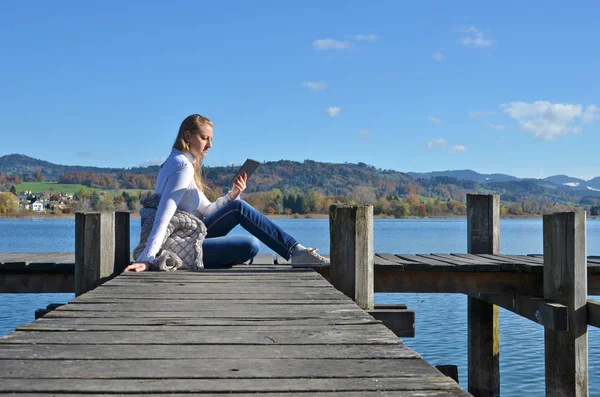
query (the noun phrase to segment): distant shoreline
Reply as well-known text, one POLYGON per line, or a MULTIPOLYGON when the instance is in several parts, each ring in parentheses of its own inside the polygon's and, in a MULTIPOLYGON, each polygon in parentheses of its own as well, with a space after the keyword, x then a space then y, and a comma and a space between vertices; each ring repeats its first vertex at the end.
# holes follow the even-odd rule
MULTIPOLYGON (((75 214, 45 214, 27 213, 25 214, 0 214, 0 219, 64 219, 75 218, 75 214)), ((299 215, 276 214, 272 215, 265 215, 269 218, 274 219, 328 219, 328 214, 303 214, 299 215)), ((396 218, 389 216, 374 215, 374 219, 463 219, 467 216, 440 216, 418 217, 413 216, 401 218, 396 218)), ((532 219, 541 218, 541 215, 523 214, 525 215, 512 215, 500 217, 502 219, 532 219)), ((130 218, 140 218, 139 213, 130 213, 130 218)), ((599 216, 588 216, 587 219, 596 219, 600 218, 599 216)))

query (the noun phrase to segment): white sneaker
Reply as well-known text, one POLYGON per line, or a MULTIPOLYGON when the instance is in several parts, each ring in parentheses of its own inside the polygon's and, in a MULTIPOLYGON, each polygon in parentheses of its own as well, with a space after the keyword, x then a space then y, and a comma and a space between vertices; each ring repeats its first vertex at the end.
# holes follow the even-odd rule
POLYGON ((324 267, 330 265, 330 260, 323 256, 316 253, 317 249, 313 248, 307 248, 292 255, 291 261, 292 267, 324 267))

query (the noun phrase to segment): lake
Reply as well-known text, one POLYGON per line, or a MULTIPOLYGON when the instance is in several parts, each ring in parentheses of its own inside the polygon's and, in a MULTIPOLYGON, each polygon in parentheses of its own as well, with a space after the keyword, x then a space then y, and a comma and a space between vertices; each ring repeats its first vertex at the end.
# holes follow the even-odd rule
MULTIPOLYGON (((376 303, 403 303, 416 312, 416 338, 403 338, 405 343, 419 353, 432 364, 455 364, 459 366, 460 385, 467 388, 467 351, 466 296, 458 294, 380 294, 376 295, 376 303)), ((500 359, 502 396, 544 396, 544 332, 541 326, 500 308, 500 328, 501 342, 500 359)), ((374 223, 374 252, 409 253, 465 253, 467 249, 467 228, 465 219, 376 219, 374 223)), ((74 219, 0 219, 0 252, 74 252, 74 219)), ((0 336, 12 332, 16 326, 33 321, 33 311, 50 303, 67 302, 74 294, 0 294, 0 336)), ((542 219, 501 219, 501 254, 543 253, 542 219)), ((274 219, 274 221, 299 240, 303 245, 319 248, 320 252, 329 254, 329 225, 327 219, 274 219)), ((589 356, 590 396, 600 396, 600 329, 589 327, 589 356)), ((587 220, 587 243, 588 255, 600 255, 600 220, 587 220)), ((140 219, 131 219, 132 250, 139 240, 140 219)), ((246 232, 238 228, 231 233, 241 234, 246 232)), ((264 245, 260 252, 270 252, 264 245)))

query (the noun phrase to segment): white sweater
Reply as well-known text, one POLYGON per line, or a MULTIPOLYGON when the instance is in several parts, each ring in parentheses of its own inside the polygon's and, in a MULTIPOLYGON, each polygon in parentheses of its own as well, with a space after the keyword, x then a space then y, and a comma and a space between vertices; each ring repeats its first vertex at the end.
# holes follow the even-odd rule
POLYGON ((229 202, 229 195, 227 194, 217 199, 214 203, 210 202, 203 192, 198 189, 194 180, 194 164, 196 160, 190 153, 185 153, 173 148, 170 155, 160 168, 157 178, 155 192, 161 196, 151 233, 148 238, 146 247, 136 260, 138 262, 148 262, 153 263, 158 253, 169 223, 176 210, 186 211, 192 214, 200 213, 204 218, 229 202))

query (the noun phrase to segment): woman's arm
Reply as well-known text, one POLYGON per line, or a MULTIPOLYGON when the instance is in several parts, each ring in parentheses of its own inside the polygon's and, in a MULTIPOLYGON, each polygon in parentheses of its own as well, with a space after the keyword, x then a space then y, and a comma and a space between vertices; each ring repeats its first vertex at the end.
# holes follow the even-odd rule
POLYGON ((198 208, 198 212, 204 217, 209 215, 229 202, 240 198, 240 194, 245 190, 247 177, 246 172, 235 181, 235 182, 230 192, 219 198, 215 202, 211 202, 201 191, 200 196, 200 203, 198 208))
MULTIPOLYGON (((152 231, 147 240, 145 249, 136 259, 136 265, 143 262, 153 263, 157 254, 160 249, 166 233, 169 223, 177 208, 180 201, 193 182, 194 171, 192 164, 183 164, 168 177, 163 190, 152 227, 152 231)), ((137 265, 136 269, 141 267, 137 265)))

